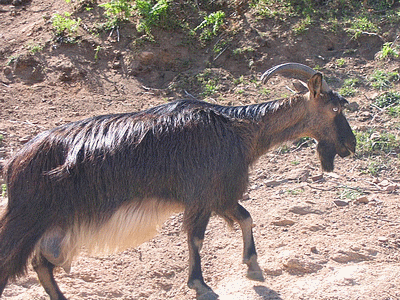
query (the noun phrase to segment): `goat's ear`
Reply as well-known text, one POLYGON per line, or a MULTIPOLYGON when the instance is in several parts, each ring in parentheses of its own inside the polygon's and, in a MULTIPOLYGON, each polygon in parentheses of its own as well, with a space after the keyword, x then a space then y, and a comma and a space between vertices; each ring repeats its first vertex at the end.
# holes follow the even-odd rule
POLYGON ((322 74, 318 72, 309 79, 308 84, 308 90, 309 88, 311 98, 314 99, 319 97, 321 92, 322 82, 322 74))

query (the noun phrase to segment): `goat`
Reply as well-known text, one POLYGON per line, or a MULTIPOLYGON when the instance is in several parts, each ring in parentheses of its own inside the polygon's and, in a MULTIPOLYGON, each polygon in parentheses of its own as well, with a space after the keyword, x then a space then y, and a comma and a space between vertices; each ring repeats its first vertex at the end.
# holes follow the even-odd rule
POLYGON ((116 251, 139 245, 155 235, 157 226, 163 223, 172 213, 184 211, 183 224, 188 236, 189 258, 188 286, 196 291, 197 299, 217 299, 218 295, 204 282, 201 270, 200 254, 206 227, 212 212, 232 223, 239 222, 243 236, 243 263, 248 265, 247 278, 263 281, 263 274, 258 262, 252 231, 252 219, 248 211, 238 203, 247 188, 250 166, 262 155, 275 146, 283 142, 306 136, 312 137, 318 141, 317 149, 323 170, 333 171, 335 154, 345 157, 355 152, 356 140, 348 123, 342 112, 346 100, 328 87, 322 75, 307 66, 295 63, 286 63, 271 69, 263 74, 262 80, 266 82, 274 74, 287 72, 308 77, 308 93, 299 93, 289 98, 251 105, 233 107, 216 105, 196 100, 179 100, 140 112, 98 116, 60 126, 40 134, 30 141, 8 161, 5 167, 5 176, 8 187, 8 205, 0 221, 0 297, 8 281, 23 275, 30 259, 42 285, 52 300, 66 300, 53 277, 53 269, 59 266, 69 271, 73 257, 79 254, 80 247, 85 246, 92 253, 116 251))

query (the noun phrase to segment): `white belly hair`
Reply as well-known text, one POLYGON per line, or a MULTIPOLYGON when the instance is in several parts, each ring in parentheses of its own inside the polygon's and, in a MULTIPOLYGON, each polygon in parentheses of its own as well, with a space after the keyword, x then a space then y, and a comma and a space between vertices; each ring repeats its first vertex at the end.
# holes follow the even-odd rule
POLYGON ((64 268, 66 272, 69 272, 73 258, 81 252, 83 246, 89 255, 101 255, 113 253, 137 246, 149 240, 155 236, 159 227, 173 214, 180 212, 184 209, 182 204, 153 199, 145 199, 139 203, 133 201, 123 205, 114 212, 113 215, 100 225, 92 224, 84 224, 76 222, 65 232, 56 229, 46 232, 36 245, 36 254, 42 253, 51 263, 64 268))

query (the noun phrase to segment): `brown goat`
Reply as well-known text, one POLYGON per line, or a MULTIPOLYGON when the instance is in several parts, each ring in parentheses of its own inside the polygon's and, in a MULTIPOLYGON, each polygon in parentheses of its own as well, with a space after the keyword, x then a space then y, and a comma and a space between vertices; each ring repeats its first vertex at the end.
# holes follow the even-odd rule
POLYGON ((230 222, 238 222, 242 230, 244 243, 243 262, 248 265, 248 278, 263 281, 263 275, 258 263, 252 232, 252 220, 249 212, 238 203, 247 187, 249 168, 259 157, 275 146, 283 142, 306 136, 314 138, 318 141, 317 149, 323 170, 332 171, 335 154, 344 157, 355 151, 355 137, 342 111, 346 100, 328 88, 321 74, 303 65, 291 63, 277 66, 263 74, 264 81, 276 73, 289 72, 307 76, 309 91, 286 99, 246 106, 226 107, 193 100, 182 100, 155 107, 142 112, 100 116, 64 125, 40 134, 25 145, 5 166, 5 174, 8 187, 8 206, 0 221, 0 296, 8 281, 24 274, 30 258, 41 283, 52 300, 65 300, 53 277, 53 268, 60 267, 69 270, 73 259, 83 245, 94 253, 114 251, 136 246, 154 236, 157 225, 162 224, 169 215, 184 210, 183 225, 188 234, 189 256, 189 287, 196 290, 198 300, 219 298, 203 280, 199 253, 210 216, 213 212, 230 222))

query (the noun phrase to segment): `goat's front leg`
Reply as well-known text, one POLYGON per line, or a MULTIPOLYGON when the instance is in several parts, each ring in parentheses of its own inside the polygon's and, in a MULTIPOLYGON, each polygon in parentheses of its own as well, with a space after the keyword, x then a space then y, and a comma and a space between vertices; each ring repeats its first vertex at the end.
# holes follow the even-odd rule
POLYGON ((253 221, 250 214, 244 207, 237 203, 235 209, 231 212, 230 216, 237 222, 238 222, 241 228, 243 237, 243 263, 247 264, 248 267, 247 276, 250 279, 258 281, 264 281, 263 273, 257 261, 257 256, 252 230, 253 225, 253 221))
POLYGON ((204 238, 205 231, 210 217, 210 213, 205 216, 200 218, 194 222, 190 222, 193 224, 188 229, 189 261, 189 272, 188 287, 196 290, 196 299, 201 300, 213 300, 218 299, 218 295, 212 291, 212 289, 205 283, 202 275, 200 254, 199 253, 202 247, 204 238))

